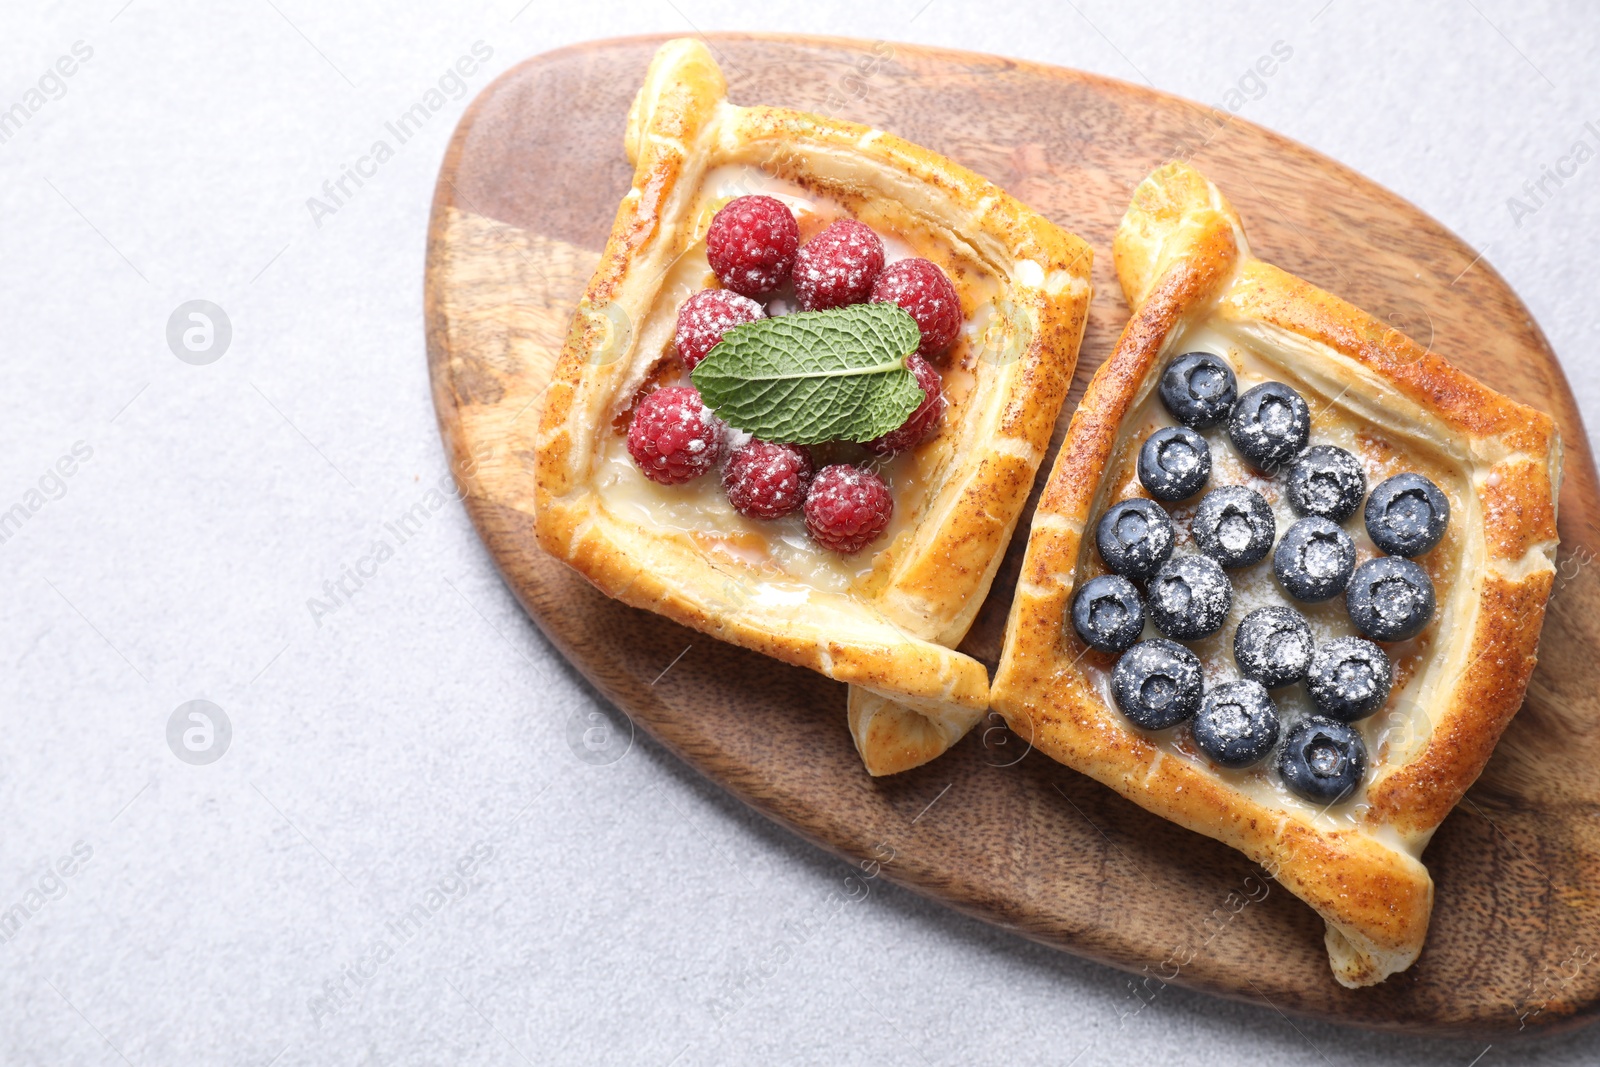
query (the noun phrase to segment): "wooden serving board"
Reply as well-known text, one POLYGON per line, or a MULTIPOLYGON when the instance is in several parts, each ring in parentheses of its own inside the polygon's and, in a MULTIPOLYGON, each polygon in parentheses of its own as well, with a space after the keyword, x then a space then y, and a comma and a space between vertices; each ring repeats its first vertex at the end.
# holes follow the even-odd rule
MULTIPOLYGON (((1086 382, 1111 349, 1128 314, 1110 265, 1109 240, 1137 182, 1163 160, 1188 157, 1223 189, 1241 212, 1259 255, 1372 311, 1509 395, 1554 414, 1566 442, 1559 578, 1529 696, 1480 781, 1443 825, 1424 856, 1438 887, 1428 947, 1410 970, 1364 991, 1339 988, 1328 971, 1320 918, 1231 849, 1167 823, 1027 747, 991 718, 939 761, 900 776, 875 781, 863 772, 845 725, 845 687, 609 600, 538 548, 532 529, 532 447, 543 386, 632 173, 621 148, 626 111, 660 37, 597 42, 537 57, 504 74, 470 106, 446 154, 433 206, 426 275, 428 353, 440 426, 475 524, 512 590, 554 645, 636 723, 690 764, 772 819, 850 861, 880 861, 885 877, 1018 934, 1131 971, 1128 1011, 1156 995, 1163 980, 1309 1016, 1392 1030, 1505 1037, 1583 1024, 1596 1016, 1600 988, 1600 587, 1589 564, 1600 495, 1583 425, 1558 363, 1524 305, 1472 249, 1406 202, 1299 144, 1170 96, 1087 74, 972 54, 834 39, 720 36, 711 39, 735 100, 826 112, 901 134, 984 175, 1094 246, 1096 295, 1072 394, 1057 426, 1057 445, 1086 382)), ((1025 537, 1019 536, 964 648, 993 667, 1025 537)))

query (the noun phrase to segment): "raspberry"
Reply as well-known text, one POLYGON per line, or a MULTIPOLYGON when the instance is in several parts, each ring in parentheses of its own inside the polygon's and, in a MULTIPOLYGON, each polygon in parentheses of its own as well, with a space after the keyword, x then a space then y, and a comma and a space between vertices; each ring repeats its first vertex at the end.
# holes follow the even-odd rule
POLYGON ((870 298, 872 302, 893 302, 905 309, 916 322, 921 332, 920 354, 930 358, 942 351, 954 340, 962 324, 962 313, 959 298, 950 280, 937 265, 926 259, 912 258, 894 262, 881 272, 873 286, 870 298))
POLYGON ((708 263, 724 286, 742 295, 753 297, 773 291, 788 278, 794 264, 799 241, 798 225, 790 209, 775 198, 761 195, 747 195, 732 200, 715 214, 706 237, 708 263))
POLYGON ((855 553, 880 535, 888 525, 893 511, 893 501, 885 484, 875 473, 848 465, 839 464, 823 468, 813 479, 804 507, 807 528, 813 538, 825 547, 844 554, 855 553))
POLYGON ((797 254, 793 270, 794 289, 804 311, 820 310, 864 302, 870 294, 876 279, 883 268, 885 255, 882 241, 871 228, 853 219, 844 218, 835 221, 805 244, 797 254))
POLYGON ((751 518, 776 519, 791 513, 802 505, 813 474, 813 466, 808 450, 798 446, 752 440, 732 453, 723 475, 723 483, 730 501, 739 513, 751 518))
POLYGON ((887 455, 914 447, 936 433, 947 403, 942 391, 942 381, 936 369, 920 355, 914 353, 906 361, 924 395, 924 400, 900 427, 864 445, 879 455, 887 455))
POLYGON ((684 483, 702 475, 714 467, 720 458, 724 443, 724 426, 703 403, 693 386, 669 386, 655 390, 638 403, 629 428, 627 442, 629 452, 645 476, 658 483, 668 485, 684 483))
POLYGON ((679 307, 675 335, 676 347, 686 367, 692 370, 721 339, 724 333, 733 326, 765 318, 765 311, 759 303, 732 291, 720 289, 704 289, 693 294, 679 307))

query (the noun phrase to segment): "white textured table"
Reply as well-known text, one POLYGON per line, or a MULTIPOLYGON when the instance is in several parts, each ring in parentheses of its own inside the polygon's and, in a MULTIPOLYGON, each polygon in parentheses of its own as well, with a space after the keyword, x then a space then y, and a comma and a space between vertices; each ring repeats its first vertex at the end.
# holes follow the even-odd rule
POLYGON ((470 96, 519 58, 582 39, 639 32, 758 28, 925 42, 1090 69, 1214 103, 1310 144, 1405 195, 1474 243, 1524 297, 1562 359, 1586 413, 1600 411, 1592 296, 1599 288, 1600 14, 1584 4, 1258 4, 1198 17, 1195 3, 958 5, 952 0, 754 5, 675 0, 627 5, 498 4, 104 1, 0 15, 0 296, 5 384, 0 434, 0 703, 0 1064, 828 1063, 1591 1064, 1600 1058, 1600 1030, 1523 1046, 1413 1041, 1312 1024, 1170 988, 1132 1019, 1122 975, 1024 942, 878 883, 869 898, 834 908, 847 868, 746 811, 642 737, 605 763, 568 738, 610 712, 544 642, 501 585, 448 486, 425 380, 420 273, 429 197, 443 145, 470 96), (230 732, 183 738, 191 700, 211 701, 230 732), (420 101, 430 115, 401 142, 386 126, 420 101), (1259 55, 1288 50, 1270 79, 1250 73, 1259 55), (186 316, 197 299, 214 309, 210 336, 186 316))

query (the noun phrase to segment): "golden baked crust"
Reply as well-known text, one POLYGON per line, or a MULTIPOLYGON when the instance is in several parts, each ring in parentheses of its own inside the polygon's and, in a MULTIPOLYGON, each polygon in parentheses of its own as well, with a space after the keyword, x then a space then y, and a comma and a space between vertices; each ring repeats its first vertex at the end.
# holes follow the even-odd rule
POLYGON ((1434 830, 1476 778, 1524 696, 1554 572, 1560 443, 1551 418, 1499 395, 1380 321, 1251 255, 1239 218, 1219 191, 1187 164, 1160 167, 1140 185, 1114 239, 1115 265, 1133 314, 1111 358, 1098 370, 1076 412, 1036 513, 991 700, 1013 729, 1047 754, 1103 782, 1152 812, 1238 848, 1273 873, 1327 921, 1327 948, 1335 977, 1348 987, 1372 984, 1410 965, 1421 950, 1432 906, 1433 882, 1418 857, 1434 830), (1414 645, 1417 667, 1397 683, 1389 705, 1402 728, 1373 757, 1364 796, 1336 813, 1316 810, 1283 792, 1249 787, 1210 768, 1205 760, 1131 726, 1096 685, 1094 662, 1064 618, 1074 588, 1094 555, 1083 534, 1108 502, 1110 471, 1127 455, 1130 414, 1147 400, 1165 362, 1197 330, 1214 330, 1291 375, 1322 418, 1366 420, 1376 434, 1422 440, 1462 488, 1451 515, 1453 564, 1434 619, 1414 645))
POLYGON ((852 696, 850 722, 868 770, 881 774, 915 765, 942 752, 988 709, 988 677, 981 663, 951 648, 964 636, 992 580, 1036 474, 1072 377, 1090 295, 1090 249, 985 180, 925 149, 857 124, 777 108, 732 106, 721 72, 702 43, 680 38, 660 47, 630 113, 625 144, 636 171, 599 264, 586 290, 545 400, 536 461, 536 525, 541 544, 609 595, 721 638, 860 687, 852 696), (971 385, 947 413, 944 431, 930 447, 928 488, 915 502, 914 520, 876 553, 870 577, 848 590, 810 588, 799 601, 763 595, 763 575, 680 530, 636 521, 608 509, 598 488, 598 460, 615 427, 662 358, 629 325, 646 322, 673 265, 702 242, 709 217, 695 207, 709 169, 730 165, 756 168, 848 201, 858 213, 911 219, 993 274, 997 289, 983 357, 970 360, 971 385))

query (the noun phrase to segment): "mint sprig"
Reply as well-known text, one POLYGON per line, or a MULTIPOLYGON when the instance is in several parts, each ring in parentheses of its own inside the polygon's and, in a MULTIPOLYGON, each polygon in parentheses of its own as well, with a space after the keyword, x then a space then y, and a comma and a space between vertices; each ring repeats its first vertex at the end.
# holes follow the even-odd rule
POLYGON ((711 410, 730 425, 766 441, 814 445, 832 440, 867 442, 901 426, 925 398, 905 360, 920 344, 920 331, 912 317, 895 303, 869 303, 822 311, 796 313, 734 326, 691 372, 691 380, 711 410))

